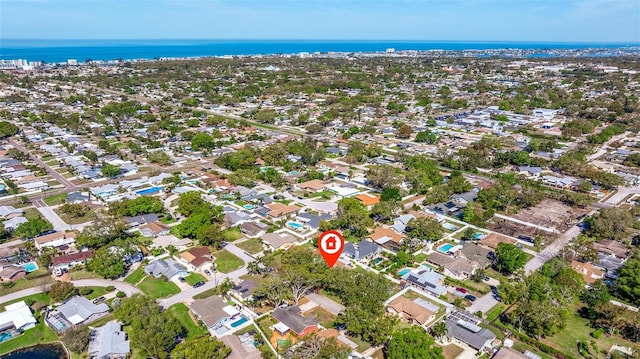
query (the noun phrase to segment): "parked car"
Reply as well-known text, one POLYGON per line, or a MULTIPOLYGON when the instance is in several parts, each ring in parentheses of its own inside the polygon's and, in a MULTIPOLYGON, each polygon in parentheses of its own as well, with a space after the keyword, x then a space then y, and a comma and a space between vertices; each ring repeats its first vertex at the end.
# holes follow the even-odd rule
POLYGON ((103 296, 101 296, 99 297, 94 299, 93 302, 95 304, 97 304, 105 301, 107 299, 103 296))
POLYGON ((457 287, 456 290, 457 291, 461 293, 466 294, 467 292, 467 290, 463 288, 457 287))
POLYGON ((490 279, 488 276, 484 276, 483 280, 487 282, 491 280, 490 279))
POLYGON ((182 283, 185 283, 186 281, 187 280, 183 277, 179 277, 179 281, 182 283))
POLYGON ((197 282, 193 284, 193 288, 197 288, 205 284, 206 283, 202 281, 198 281, 200 282, 197 282))
POLYGON ((205 269, 204 272, 206 275, 211 276, 211 272, 209 270, 205 269))
POLYGON ((470 300, 472 302, 473 302, 477 299, 476 296, 469 294, 468 294, 463 298, 470 300))

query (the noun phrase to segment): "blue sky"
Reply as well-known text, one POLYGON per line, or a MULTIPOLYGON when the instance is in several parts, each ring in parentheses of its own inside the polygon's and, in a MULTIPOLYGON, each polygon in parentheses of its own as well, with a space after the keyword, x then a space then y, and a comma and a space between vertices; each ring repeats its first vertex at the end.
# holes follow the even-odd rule
POLYGON ((49 39, 347 39, 541 41, 640 42, 640 0, 332 0, 0 0, 0 38, 49 39))

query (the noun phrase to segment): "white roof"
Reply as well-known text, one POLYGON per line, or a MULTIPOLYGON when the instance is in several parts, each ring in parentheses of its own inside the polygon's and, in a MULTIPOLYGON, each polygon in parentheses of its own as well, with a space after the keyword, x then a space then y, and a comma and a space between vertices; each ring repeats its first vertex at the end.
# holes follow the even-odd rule
POLYGON ((37 323, 35 318, 34 318, 28 305, 23 301, 21 301, 16 303, 5 306, 5 312, 0 313, 0 326, 1 326, 10 322, 12 323, 16 329, 22 328, 30 324, 34 325, 37 323))
POLYGON ((240 313, 235 307, 227 305, 228 306, 223 307, 222 310, 229 315, 232 316, 236 315, 240 313))
POLYGON ((352 188, 333 185, 328 187, 328 189, 343 197, 347 197, 352 196, 359 193, 361 191, 356 188, 352 188))
POLYGON ((284 333, 290 329, 288 326, 280 322, 278 322, 272 327, 276 330, 281 333, 284 333))

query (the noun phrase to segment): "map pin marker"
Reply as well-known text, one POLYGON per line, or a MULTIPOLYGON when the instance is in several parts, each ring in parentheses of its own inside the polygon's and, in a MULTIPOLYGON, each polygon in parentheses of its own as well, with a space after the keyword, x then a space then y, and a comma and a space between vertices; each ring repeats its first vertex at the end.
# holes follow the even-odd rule
POLYGON ((330 268, 334 266, 341 254, 344 248, 344 239, 340 232, 333 230, 323 232, 319 237, 318 242, 318 248, 321 254, 330 268))

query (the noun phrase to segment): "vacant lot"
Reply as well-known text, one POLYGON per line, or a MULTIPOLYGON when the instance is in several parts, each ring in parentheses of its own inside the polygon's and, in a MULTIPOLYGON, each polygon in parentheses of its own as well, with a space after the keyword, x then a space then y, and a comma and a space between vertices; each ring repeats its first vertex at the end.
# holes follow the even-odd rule
POLYGON ((517 214, 512 216, 515 218, 541 226, 557 230, 561 232, 565 231, 576 222, 575 218, 587 212, 583 211, 579 211, 559 201, 555 200, 547 199, 533 207, 521 210, 517 214))
POLYGON ((214 253, 216 270, 222 273, 228 273, 242 267, 243 261, 239 258, 226 250, 222 250, 214 253))
POLYGON ((494 217, 487 222, 487 228, 499 233, 516 238, 520 236, 527 236, 534 239, 538 234, 542 239, 547 244, 554 240, 558 235, 524 225, 511 221, 494 217))
POLYGON ((142 292, 151 297, 156 298, 162 298, 170 296, 181 292, 177 285, 170 281, 165 281, 162 279, 158 279, 151 277, 146 277, 143 281, 138 284, 138 286, 142 292))
POLYGON ((264 249, 262 241, 258 238, 251 238, 251 239, 244 241, 235 245, 239 246, 238 247, 251 254, 255 254, 260 252, 264 249))

